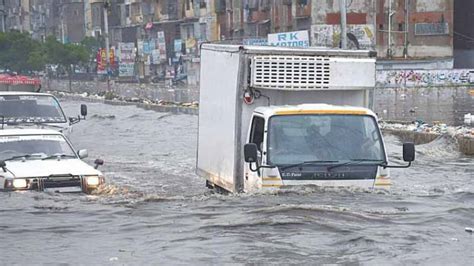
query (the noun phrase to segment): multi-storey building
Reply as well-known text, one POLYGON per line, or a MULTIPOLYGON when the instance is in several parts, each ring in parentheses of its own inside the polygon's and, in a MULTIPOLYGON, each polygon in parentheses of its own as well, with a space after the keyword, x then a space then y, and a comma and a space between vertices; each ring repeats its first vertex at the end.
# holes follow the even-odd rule
POLYGON ((13 30, 30 33, 33 38, 41 40, 50 35, 56 36, 58 40, 65 42, 80 42, 84 36, 84 6, 82 0, 1 0, 0 5, 0 15, 3 15, 1 21, 2 30, 6 31, 13 30))
MULTIPOLYGON (((347 19, 350 47, 358 47, 376 49, 380 59, 391 59, 389 67, 393 66, 393 61, 410 64, 409 68, 414 64, 421 68, 440 67, 440 62, 443 67, 453 67, 453 0, 375 0, 371 1, 363 0, 346 0, 347 6, 347 19), (425 61, 428 59, 436 59, 435 62, 425 61), (411 59, 410 63, 403 59, 411 59)), ((311 35, 313 46, 328 46, 335 47, 339 46, 341 29, 340 24, 340 12, 339 1, 313 0, 313 10, 311 35)))

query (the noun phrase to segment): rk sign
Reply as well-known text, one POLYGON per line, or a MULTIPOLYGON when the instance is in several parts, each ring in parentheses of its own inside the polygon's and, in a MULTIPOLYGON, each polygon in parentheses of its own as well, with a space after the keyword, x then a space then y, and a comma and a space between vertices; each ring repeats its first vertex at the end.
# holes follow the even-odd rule
POLYGON ((273 46, 296 47, 309 47, 309 36, 308 31, 297 31, 293 32, 289 32, 270 34, 268 36, 268 44, 273 46))

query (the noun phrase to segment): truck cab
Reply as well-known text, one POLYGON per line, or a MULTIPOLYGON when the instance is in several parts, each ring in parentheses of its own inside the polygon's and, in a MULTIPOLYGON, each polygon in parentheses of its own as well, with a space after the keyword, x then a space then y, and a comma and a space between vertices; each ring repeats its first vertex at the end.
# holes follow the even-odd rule
POLYGON ((377 121, 376 115, 370 109, 353 107, 322 104, 302 104, 293 106, 279 106, 259 107, 253 112, 245 149, 245 172, 244 191, 248 191, 292 185, 344 186, 371 187, 380 187, 385 188, 391 185, 387 169, 383 167, 388 161, 381 133, 377 121), (249 159, 253 157, 257 160, 249 159))

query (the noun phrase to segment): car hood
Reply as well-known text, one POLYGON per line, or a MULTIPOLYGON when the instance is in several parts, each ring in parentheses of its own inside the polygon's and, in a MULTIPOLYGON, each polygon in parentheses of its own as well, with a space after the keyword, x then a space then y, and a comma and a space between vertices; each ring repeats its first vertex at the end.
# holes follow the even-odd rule
POLYGON ((15 161, 7 161, 6 164, 7 169, 13 173, 16 178, 37 177, 44 177, 52 175, 102 175, 102 173, 86 163, 79 159, 62 159, 58 161, 57 159, 51 159, 47 160, 37 160, 15 161))

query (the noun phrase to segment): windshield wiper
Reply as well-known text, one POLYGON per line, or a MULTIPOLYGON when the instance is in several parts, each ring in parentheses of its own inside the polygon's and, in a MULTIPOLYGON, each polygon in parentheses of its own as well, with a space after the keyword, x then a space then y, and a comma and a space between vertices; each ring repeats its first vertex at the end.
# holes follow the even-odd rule
POLYGON ((14 160, 22 158, 27 158, 25 159, 33 157, 37 157, 40 155, 32 154, 26 154, 24 155, 20 155, 11 157, 7 159, 2 160, 5 161, 7 161, 14 160))
POLYGON ((51 155, 41 159, 44 160, 59 158, 75 158, 77 157, 73 155, 61 154, 54 154, 56 155, 51 155))
POLYGON ((280 168, 281 170, 285 170, 291 168, 300 166, 308 164, 312 164, 327 163, 336 163, 339 161, 333 161, 329 160, 323 161, 325 160, 317 160, 313 161, 306 161, 289 165, 280 168))
POLYGON ((348 161, 343 163, 330 166, 326 169, 329 171, 332 169, 337 168, 342 166, 351 165, 355 165, 360 164, 364 162, 371 162, 378 163, 375 165, 381 165, 385 163, 385 161, 384 160, 372 159, 351 159, 348 161))

